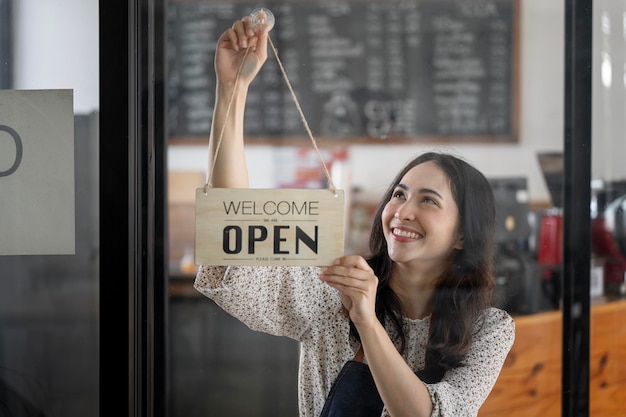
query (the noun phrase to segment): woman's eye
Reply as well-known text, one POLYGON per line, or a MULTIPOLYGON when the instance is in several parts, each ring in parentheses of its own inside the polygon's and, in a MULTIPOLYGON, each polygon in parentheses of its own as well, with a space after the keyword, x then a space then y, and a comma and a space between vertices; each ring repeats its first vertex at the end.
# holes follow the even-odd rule
POLYGON ((405 195, 403 191, 395 191, 392 195, 393 198, 404 198, 405 195))

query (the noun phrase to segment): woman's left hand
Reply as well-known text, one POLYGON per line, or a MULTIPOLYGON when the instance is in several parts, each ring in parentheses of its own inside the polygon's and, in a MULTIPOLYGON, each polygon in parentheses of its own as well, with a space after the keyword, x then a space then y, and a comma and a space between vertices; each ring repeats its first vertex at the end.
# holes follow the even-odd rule
POLYGON ((324 267, 320 275, 320 279, 339 291, 342 302, 344 306, 348 311, 351 319, 356 326, 367 323, 371 321, 377 321, 375 311, 375 307, 378 278, 365 259, 361 256, 353 255, 339 258, 330 266, 324 267))

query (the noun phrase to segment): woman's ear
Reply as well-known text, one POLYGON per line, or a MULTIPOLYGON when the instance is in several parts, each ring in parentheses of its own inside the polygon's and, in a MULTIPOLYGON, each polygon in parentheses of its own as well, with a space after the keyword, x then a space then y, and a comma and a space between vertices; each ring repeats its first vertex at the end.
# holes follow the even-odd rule
POLYGON ((459 237, 454 246, 454 249, 461 250, 463 249, 464 242, 463 237, 464 236, 459 236, 459 237))

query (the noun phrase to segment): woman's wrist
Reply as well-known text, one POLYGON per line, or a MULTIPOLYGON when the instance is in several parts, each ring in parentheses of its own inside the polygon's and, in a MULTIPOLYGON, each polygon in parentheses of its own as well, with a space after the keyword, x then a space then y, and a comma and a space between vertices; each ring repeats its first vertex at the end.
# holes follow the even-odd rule
POLYGON ((353 322, 358 332, 361 337, 377 337, 381 334, 387 334, 383 326, 378 319, 374 315, 374 318, 369 320, 365 320, 357 322, 353 322))
POLYGON ((231 98, 236 99, 244 99, 247 95, 248 89, 248 85, 247 85, 240 81, 236 83, 233 79, 233 81, 219 82, 217 83, 216 92, 218 98, 231 100, 231 98))

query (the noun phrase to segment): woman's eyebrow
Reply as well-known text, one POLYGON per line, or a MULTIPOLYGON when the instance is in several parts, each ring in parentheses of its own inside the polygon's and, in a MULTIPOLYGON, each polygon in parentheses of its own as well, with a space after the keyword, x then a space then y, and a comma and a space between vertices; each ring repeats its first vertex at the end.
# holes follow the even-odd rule
POLYGON ((421 193, 427 194, 431 194, 435 195, 439 198, 443 200, 444 199, 442 195, 438 192, 432 189, 428 188, 422 188, 418 191, 421 193))
MULTIPOLYGON (((444 199, 442 195, 440 193, 433 189, 427 188, 422 188, 418 190, 419 193, 426 194, 431 194, 436 196, 443 200, 444 199)), ((408 192, 409 188, 406 184, 400 183, 398 184, 397 184, 396 188, 400 188, 408 192)))

